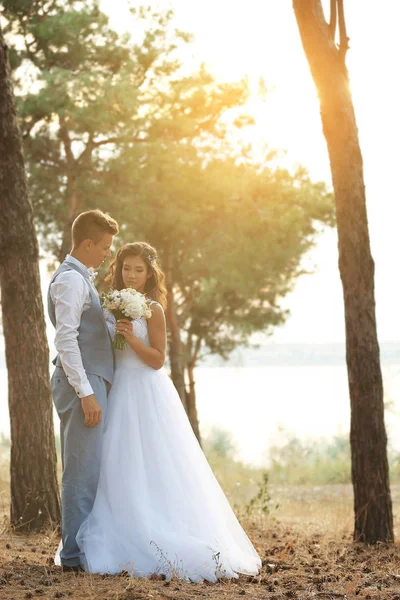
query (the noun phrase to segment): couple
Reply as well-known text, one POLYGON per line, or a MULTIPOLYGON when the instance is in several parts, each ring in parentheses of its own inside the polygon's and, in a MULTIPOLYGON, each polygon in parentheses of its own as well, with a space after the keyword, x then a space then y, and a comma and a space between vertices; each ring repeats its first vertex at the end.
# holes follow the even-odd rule
POLYGON ((48 297, 49 316, 56 329, 55 343, 58 353, 52 378, 53 399, 60 419, 62 459, 62 539, 55 561, 67 570, 117 574, 124 570, 137 577, 158 574, 196 582, 238 577, 238 573, 256 575, 261 567, 260 558, 238 521, 213 474, 192 430, 179 397, 168 375, 162 368, 166 351, 166 332, 164 312, 166 297, 163 274, 158 264, 156 251, 146 243, 128 243, 118 251, 107 278, 112 289, 134 288, 151 299, 151 319, 122 320, 116 323, 113 316, 103 311, 90 268, 97 268, 110 256, 113 237, 119 232, 116 221, 100 210, 81 213, 72 224, 73 249, 51 279, 48 297), (113 352, 112 338, 117 330, 126 338, 125 349, 113 352))

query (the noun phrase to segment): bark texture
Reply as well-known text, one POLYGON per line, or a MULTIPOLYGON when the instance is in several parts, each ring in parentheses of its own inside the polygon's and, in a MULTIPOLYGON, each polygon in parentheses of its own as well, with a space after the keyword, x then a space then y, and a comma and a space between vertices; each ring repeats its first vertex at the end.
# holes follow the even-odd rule
POLYGON ((166 256, 166 268, 165 273, 166 277, 167 297, 167 305, 166 316, 169 333, 169 354, 171 373, 171 378, 175 386, 183 404, 186 410, 186 396, 184 374, 184 369, 182 353, 182 344, 180 334, 180 329, 176 312, 174 293, 173 260, 173 248, 170 248, 166 256))
POLYGON ((54 439, 51 392, 49 380, 49 355, 41 293, 38 260, 38 246, 33 221, 32 209, 28 196, 24 163, 7 55, 7 48, 0 28, 0 277, 2 312, 8 374, 9 407, 11 426, 11 523, 20 529, 38 530, 46 523, 58 524, 60 518, 59 497, 56 473, 56 456, 54 439))
POLYGON ((335 195, 339 253, 339 266, 343 289, 345 313, 347 367, 351 405, 351 448, 355 519, 354 540, 370 543, 393 540, 393 523, 387 454, 387 439, 384 420, 383 390, 375 312, 374 277, 374 262, 371 255, 366 205, 363 164, 356 121, 345 60, 348 42, 344 17, 343 0, 331 1, 331 22, 327 23, 320 0, 293 0, 293 5, 303 46, 319 96, 323 130, 328 149, 335 195), (335 44, 336 20, 339 28, 340 44, 335 44))
POLYGON ((187 369, 188 373, 189 383, 189 389, 186 395, 186 411, 194 433, 200 445, 202 443, 200 431, 197 411, 196 396, 195 381, 194 374, 194 368, 190 364, 187 369))

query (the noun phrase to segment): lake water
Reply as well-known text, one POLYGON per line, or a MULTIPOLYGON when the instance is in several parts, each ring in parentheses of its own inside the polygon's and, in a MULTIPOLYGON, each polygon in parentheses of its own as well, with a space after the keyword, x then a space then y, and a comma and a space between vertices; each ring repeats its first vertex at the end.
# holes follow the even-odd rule
MULTIPOLYGON (((201 367, 197 369, 196 377, 198 400, 198 411, 201 430, 204 436, 214 427, 230 431, 237 447, 237 457, 246 462, 258 465, 266 464, 269 446, 282 443, 291 433, 302 439, 332 438, 335 434, 348 432, 350 417, 346 367, 341 365, 324 365, 233 367, 201 367)), ((400 363, 383 366, 386 395, 391 401, 391 407, 386 416, 387 429, 392 446, 400 450, 400 363)), ((9 435, 9 424, 7 398, 7 372, 3 367, 0 371, 0 432, 9 435)), ((58 429, 58 419, 55 414, 56 431, 58 429)))

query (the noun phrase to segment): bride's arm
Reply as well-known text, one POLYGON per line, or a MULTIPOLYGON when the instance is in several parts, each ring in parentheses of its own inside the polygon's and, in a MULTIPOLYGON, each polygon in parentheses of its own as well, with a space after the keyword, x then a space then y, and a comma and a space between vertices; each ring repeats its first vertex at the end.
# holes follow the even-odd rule
POLYGON ((121 320, 116 323, 116 330, 123 335, 128 343, 138 356, 149 366, 156 370, 160 369, 164 365, 166 353, 166 325, 164 311, 160 305, 154 304, 152 307, 152 315, 148 322, 148 326, 150 342, 150 347, 145 344, 133 334, 133 330, 132 323, 127 320, 121 320))

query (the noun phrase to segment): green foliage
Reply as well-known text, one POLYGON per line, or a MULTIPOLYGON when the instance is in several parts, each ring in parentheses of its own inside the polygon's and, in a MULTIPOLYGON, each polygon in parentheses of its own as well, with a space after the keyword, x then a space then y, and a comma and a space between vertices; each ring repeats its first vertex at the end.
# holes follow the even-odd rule
POLYGON ((312 484, 317 485, 351 483, 350 445, 348 435, 337 435, 331 440, 319 440, 303 441, 294 436, 289 437, 282 446, 273 446, 269 451, 270 469, 269 467, 270 478, 273 483, 289 484, 294 485, 312 484))
POLYGON ((189 141, 202 135, 223 135, 224 127, 220 121, 221 112, 243 103, 248 95, 245 81, 230 85, 217 83, 203 67, 189 76, 183 75, 178 53, 191 39, 173 27, 171 12, 161 14, 144 8, 133 10, 136 25, 134 42, 129 36, 119 36, 109 27, 108 18, 100 10, 96 0, 76 1, 55 0, 51 2, 4 2, 2 12, 8 23, 6 31, 15 66, 22 65, 14 74, 18 91, 19 112, 30 179, 31 193, 39 229, 50 250, 56 254, 60 243, 59 234, 76 213, 95 205, 108 209, 108 197, 104 192, 104 177, 109 159, 128 149, 143 145, 146 153, 161 140, 170 142, 189 141), (27 72, 34 85, 27 87, 27 72))
MULTIPOLYGON (((210 214, 205 216, 202 234, 200 259, 202 263, 197 266, 201 277, 194 278, 184 289, 186 302, 191 302, 192 307, 184 328, 197 341, 202 339, 202 347, 225 358, 239 344, 246 344, 253 331, 267 330, 283 322, 288 314, 280 308, 280 301, 292 288, 300 271, 299 267, 302 256, 311 247, 316 231, 317 218, 329 223, 331 215, 330 195, 320 188, 318 197, 309 179, 301 171, 293 176, 286 171, 275 171, 266 164, 240 163, 232 159, 208 166, 214 170, 213 175, 217 181, 223 181, 228 198, 220 204, 211 217, 214 226, 211 232, 210 214), (309 199, 314 193, 314 204, 309 199), (203 236, 208 231, 208 239, 203 236)), ((181 274, 182 283, 188 281, 188 272, 181 274)))
POLYGON ((120 243, 142 238, 157 246, 177 301, 177 320, 184 335, 185 365, 193 368, 205 353, 216 353, 225 358, 238 345, 248 344, 253 331, 270 331, 288 316, 280 305, 299 274, 302 256, 311 247, 321 224, 333 224, 333 200, 323 184, 314 184, 304 170, 293 173, 272 166, 269 148, 262 160, 254 160, 251 149, 228 144, 227 130, 248 125, 252 120, 238 113, 248 97, 247 82, 226 83, 216 81, 204 67, 190 72, 178 60, 191 38, 173 27, 173 13, 157 13, 143 7, 133 11, 135 27, 132 37, 116 35, 95 0, 4 1, 3 14, 8 21, 7 34, 12 51, 18 90, 19 109, 37 225, 47 249, 57 256, 69 250, 68 230, 71 220, 80 211, 96 207, 109 211, 121 223, 120 243), (32 79, 32 86, 26 87, 27 71, 32 79))
MULTIPOLYGON (((270 508, 272 503, 267 500, 271 487, 282 486, 300 486, 307 485, 320 486, 346 484, 351 484, 350 442, 348 434, 337 435, 330 439, 301 440, 294 436, 290 436, 282 432, 283 441, 281 445, 271 447, 268 452, 268 467, 258 468, 246 465, 235 459, 236 448, 230 432, 217 428, 213 428, 203 442, 204 451, 223 488, 228 490, 231 500, 243 509, 248 507, 251 513, 253 506, 257 507, 255 512, 264 512, 260 509, 264 504, 270 508)), ((392 483, 397 484, 400 480, 400 454, 389 444, 388 455, 392 483)))
MULTIPOLYGON (((271 512, 271 507, 272 499, 269 492, 269 476, 267 471, 262 471, 262 478, 259 483, 257 492, 244 507, 245 516, 249 518, 253 517, 255 514, 259 513, 265 516, 269 516, 271 512)), ((279 508, 279 504, 275 504, 275 509, 279 508)))
POLYGON ((217 427, 214 427, 209 431, 203 446, 204 451, 210 456, 217 456, 223 458, 233 459, 236 449, 232 434, 228 431, 217 427))
MULTIPOLYGON (((329 438, 302 440, 281 430, 282 444, 271 447, 268 452, 269 472, 270 480, 273 484, 296 485, 310 484, 314 485, 347 484, 351 483, 351 454, 349 433, 339 434, 329 438)), ((387 423, 388 439, 388 445, 387 449, 391 482, 397 484, 400 480, 400 452, 394 448, 393 441, 396 432, 392 432, 391 427, 387 423)), ((385 391, 385 415, 396 415, 395 402, 385 391)))
POLYGON ((160 144, 149 156, 143 148, 128 149, 109 165, 107 189, 116 189, 111 212, 126 225, 121 236, 125 242, 139 235, 157 247, 165 266, 172 264, 170 273, 178 301, 178 318, 182 330, 186 332, 186 363, 194 363, 208 352, 217 353, 226 358, 237 345, 246 344, 253 331, 268 330, 284 321, 288 314, 280 308, 280 300, 292 289, 295 279, 301 271, 299 266, 302 256, 312 245, 320 222, 332 223, 332 199, 323 186, 313 184, 302 169, 293 175, 287 171, 273 169, 267 162, 255 163, 244 151, 239 155, 225 153, 222 159, 211 149, 205 150, 182 144, 160 144))

